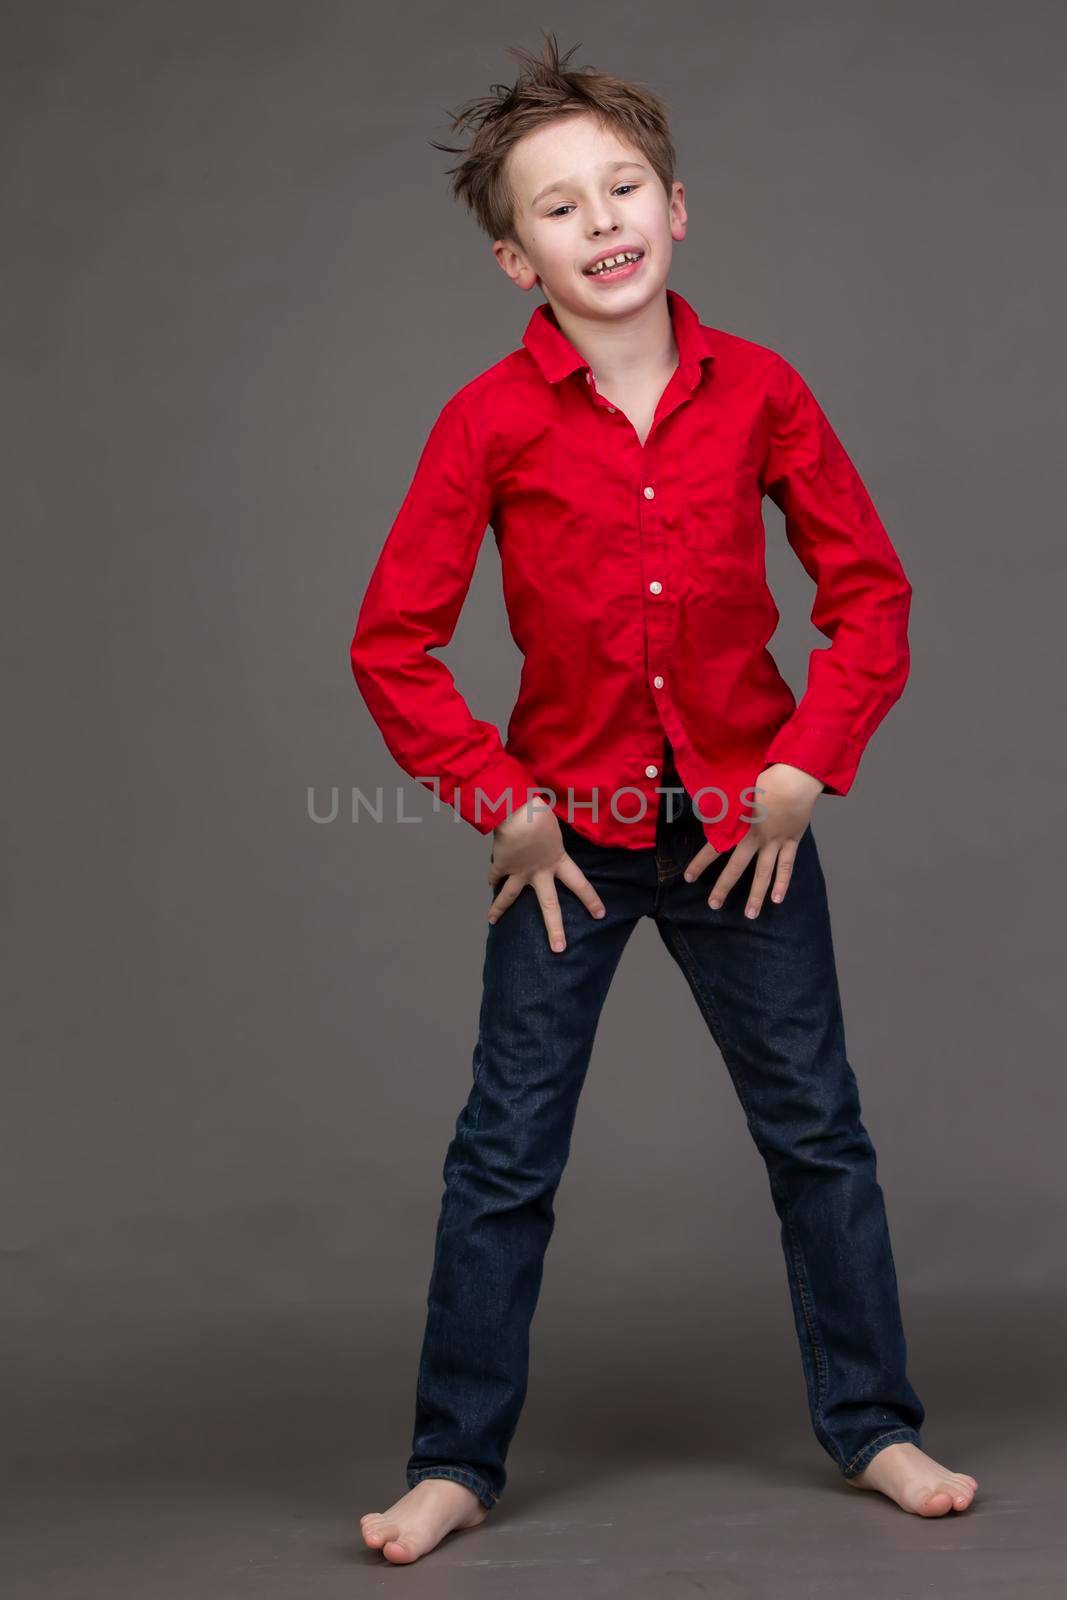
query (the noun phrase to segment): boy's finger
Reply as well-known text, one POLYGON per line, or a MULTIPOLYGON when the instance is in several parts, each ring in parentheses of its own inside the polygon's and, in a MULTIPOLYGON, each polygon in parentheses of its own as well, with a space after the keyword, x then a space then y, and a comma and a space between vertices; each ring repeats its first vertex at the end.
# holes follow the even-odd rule
POLYGON ((502 887, 491 903, 486 919, 491 923, 495 923, 500 915, 514 902, 523 886, 522 880, 513 879, 512 875, 508 875, 505 879, 502 887))
POLYGON ((562 951, 566 944, 561 911, 558 896, 555 889, 555 875, 551 872, 535 872, 530 881, 534 888, 540 904, 551 948, 555 951, 562 951))
POLYGON ((777 845, 770 845, 760 852, 757 861, 757 866, 745 911, 747 917, 756 917, 762 908, 777 856, 777 845))
POLYGON ((556 877, 567 885, 578 897, 594 917, 599 918, 606 914, 606 908, 596 889, 572 858, 566 856, 556 870, 556 877))
POLYGON ((742 874, 759 847, 747 836, 734 847, 731 858, 720 874, 709 897, 709 904, 712 909, 719 909, 726 897, 742 874))
POLYGON ((772 901, 779 903, 784 899, 791 877, 793 865, 796 853, 796 845, 784 847, 779 854, 777 872, 774 887, 772 891, 772 901))
POLYGON ((709 864, 718 858, 719 853, 710 843, 706 843, 691 860, 685 868, 684 877, 686 881, 695 881, 709 864))

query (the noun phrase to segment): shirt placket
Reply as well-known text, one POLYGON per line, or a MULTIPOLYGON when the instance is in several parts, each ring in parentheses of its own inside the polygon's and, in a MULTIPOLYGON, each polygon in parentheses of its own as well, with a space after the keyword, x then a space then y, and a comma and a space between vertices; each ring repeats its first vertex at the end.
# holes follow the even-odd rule
MULTIPOLYGON (((664 391, 644 444, 639 446, 639 474, 636 489, 637 518, 645 620, 645 669, 657 709, 670 700, 669 677, 670 644, 673 636, 675 597, 671 588, 662 503, 657 498, 658 432, 670 414, 690 397, 691 388, 684 365, 679 365, 664 391)), ((641 772, 626 780, 646 794, 646 817, 658 818, 661 796, 655 791, 663 775, 663 741, 669 734, 659 708, 660 726, 647 761, 641 772)), ((598 393, 590 369, 585 374, 593 403, 614 415, 618 410, 598 393)), ((622 424, 633 429, 627 418, 622 424)))

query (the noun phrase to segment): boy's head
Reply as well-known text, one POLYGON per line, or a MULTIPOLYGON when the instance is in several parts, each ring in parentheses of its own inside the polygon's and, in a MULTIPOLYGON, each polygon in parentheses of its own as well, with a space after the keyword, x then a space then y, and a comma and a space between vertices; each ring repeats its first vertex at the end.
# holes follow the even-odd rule
POLYGON ((477 131, 466 152, 431 141, 436 147, 467 157, 453 172, 455 196, 463 198, 490 239, 500 267, 525 291, 539 284, 551 305, 584 319, 630 313, 664 291, 675 242, 685 238, 684 186, 673 179, 675 156, 663 103, 653 93, 593 69, 565 69, 575 45, 561 60, 556 40, 549 34, 541 59, 516 48, 524 67, 513 86, 494 85, 495 95, 472 101, 454 117, 453 126, 470 125, 477 131), (588 267, 604 255, 623 251, 641 254, 637 266, 613 275, 590 277, 588 267))

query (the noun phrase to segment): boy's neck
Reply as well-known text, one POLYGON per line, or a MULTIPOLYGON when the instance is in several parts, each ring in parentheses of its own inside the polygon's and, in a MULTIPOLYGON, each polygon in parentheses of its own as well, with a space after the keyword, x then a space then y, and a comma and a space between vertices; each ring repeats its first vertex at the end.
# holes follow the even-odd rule
POLYGON ((609 318, 587 318, 549 302, 562 331, 591 367, 598 389, 625 389, 672 372, 678 364, 679 356, 666 295, 664 291, 653 300, 629 313, 609 318))

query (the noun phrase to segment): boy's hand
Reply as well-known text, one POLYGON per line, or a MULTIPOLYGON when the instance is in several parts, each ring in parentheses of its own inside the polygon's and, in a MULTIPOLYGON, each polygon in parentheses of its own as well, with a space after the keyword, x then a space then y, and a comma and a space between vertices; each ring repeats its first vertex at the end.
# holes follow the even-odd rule
MULTIPOLYGON (((711 909, 718 909, 753 857, 759 856, 745 912, 751 918, 759 914, 773 873, 775 877, 772 899, 777 903, 784 899, 799 841, 808 824, 817 799, 825 786, 820 779, 786 763, 776 763, 761 771, 757 778, 758 801, 767 814, 762 821, 752 823, 744 837, 733 848, 731 858, 716 880, 709 902, 711 909)), ((708 842, 686 867, 685 878, 693 881, 719 854, 708 842)))
POLYGON ((529 809, 523 804, 494 829, 492 857, 487 880, 492 887, 503 882, 503 887, 492 903, 488 915, 491 925, 509 907, 528 883, 533 887, 540 904, 551 948, 561 952, 566 946, 562 917, 554 880, 558 877, 575 892, 593 916, 600 918, 605 914, 605 908, 598 894, 578 865, 566 852, 557 819, 551 808, 534 806, 529 809))

